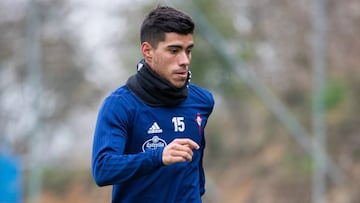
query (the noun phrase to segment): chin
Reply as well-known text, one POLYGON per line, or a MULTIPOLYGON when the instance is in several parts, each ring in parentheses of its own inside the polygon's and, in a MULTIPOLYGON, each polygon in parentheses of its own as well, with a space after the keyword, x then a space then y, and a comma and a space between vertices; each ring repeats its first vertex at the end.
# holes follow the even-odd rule
POLYGON ((175 85, 174 86, 178 88, 182 88, 185 84, 186 83, 179 83, 175 85))

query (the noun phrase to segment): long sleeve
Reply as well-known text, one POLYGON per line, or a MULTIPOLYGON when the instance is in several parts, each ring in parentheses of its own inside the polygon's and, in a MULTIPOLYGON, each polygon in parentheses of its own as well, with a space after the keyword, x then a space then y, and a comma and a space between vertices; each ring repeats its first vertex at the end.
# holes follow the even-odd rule
POLYGON ((92 172, 96 183, 100 186, 120 184, 128 180, 148 174, 155 170, 163 165, 162 160, 162 148, 155 150, 151 150, 135 154, 124 154, 129 131, 132 124, 132 112, 128 109, 128 104, 119 97, 115 96, 109 96, 104 102, 99 112, 94 135, 92 161, 92 172))

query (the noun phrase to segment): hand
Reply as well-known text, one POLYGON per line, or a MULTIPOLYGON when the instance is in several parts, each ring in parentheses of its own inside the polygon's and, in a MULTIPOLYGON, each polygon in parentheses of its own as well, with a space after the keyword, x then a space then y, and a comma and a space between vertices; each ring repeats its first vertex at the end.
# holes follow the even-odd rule
POLYGON ((200 148, 198 144, 190 139, 184 138, 180 139, 176 139, 174 140, 164 148, 162 156, 162 160, 165 166, 166 165, 170 165, 179 162, 191 161, 192 159, 193 153, 192 149, 196 149, 196 150, 200 148))

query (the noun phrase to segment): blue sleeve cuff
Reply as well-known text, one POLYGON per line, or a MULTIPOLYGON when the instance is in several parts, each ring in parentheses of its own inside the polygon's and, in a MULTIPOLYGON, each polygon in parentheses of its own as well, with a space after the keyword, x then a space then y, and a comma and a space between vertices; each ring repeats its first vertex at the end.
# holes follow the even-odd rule
POLYGON ((163 148, 159 148, 155 150, 153 150, 151 151, 152 155, 153 162, 156 163, 156 165, 163 166, 164 166, 164 164, 162 160, 162 156, 164 148, 162 147, 163 148))

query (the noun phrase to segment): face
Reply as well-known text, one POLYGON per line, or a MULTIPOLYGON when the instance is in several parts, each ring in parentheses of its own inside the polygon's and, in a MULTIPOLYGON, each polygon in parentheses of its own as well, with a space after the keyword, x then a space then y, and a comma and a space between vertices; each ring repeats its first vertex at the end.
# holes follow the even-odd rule
POLYGON ((191 59, 191 53, 193 46, 193 34, 182 35, 175 33, 166 33, 164 41, 158 43, 156 49, 152 47, 149 43, 145 42, 142 45, 142 50, 144 57, 146 61, 152 69, 154 71, 163 78, 169 82, 174 86, 179 88, 183 86, 187 80, 188 70, 191 59))

